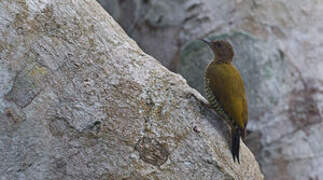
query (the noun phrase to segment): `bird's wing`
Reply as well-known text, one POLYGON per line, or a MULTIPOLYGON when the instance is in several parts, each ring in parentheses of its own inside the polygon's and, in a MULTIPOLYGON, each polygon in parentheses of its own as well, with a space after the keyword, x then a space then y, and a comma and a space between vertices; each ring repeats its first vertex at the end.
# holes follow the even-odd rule
POLYGON ((216 98, 221 106, 228 116, 234 120, 240 127, 244 129, 247 123, 248 119, 248 113, 247 104, 243 82, 239 72, 233 65, 229 64, 217 64, 210 67, 212 71, 207 71, 206 75, 210 82, 210 88, 213 94, 216 98))

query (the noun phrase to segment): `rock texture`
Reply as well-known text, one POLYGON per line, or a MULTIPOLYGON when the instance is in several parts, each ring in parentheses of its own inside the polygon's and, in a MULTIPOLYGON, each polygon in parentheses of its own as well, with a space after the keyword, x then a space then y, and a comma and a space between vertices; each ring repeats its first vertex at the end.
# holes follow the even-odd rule
POLYGON ((240 165, 233 162, 229 149, 229 132, 227 126, 205 107, 205 99, 196 91, 188 86, 182 77, 169 71, 158 63, 155 59, 143 52, 134 41, 130 39, 115 21, 94 1, 50 0, 32 1, 13 0, 0 2, 0 153, 0 179, 210 179, 263 179, 258 164, 250 151, 242 144, 240 165))
MULTIPOLYGON (((250 116, 248 143, 260 163, 266 179, 318 179, 323 176, 323 146, 320 140, 323 133, 323 72, 322 49, 323 39, 321 35, 323 27, 322 19, 323 11, 323 1, 305 1, 297 0, 292 2, 284 0, 269 1, 239 0, 169 0, 161 1, 153 0, 135 1, 135 3, 129 1, 115 0, 113 9, 118 12, 116 18, 144 50, 156 57, 170 69, 181 73, 191 86, 203 93, 202 75, 205 66, 212 57, 211 53, 207 47, 197 40, 202 37, 212 39, 227 39, 231 41, 236 51, 235 63, 243 75, 247 90, 250 116), (133 17, 133 21, 126 21, 127 17, 133 17), (131 6, 135 8, 126 9, 131 6)), ((98 0, 108 2, 113 1, 98 0)))

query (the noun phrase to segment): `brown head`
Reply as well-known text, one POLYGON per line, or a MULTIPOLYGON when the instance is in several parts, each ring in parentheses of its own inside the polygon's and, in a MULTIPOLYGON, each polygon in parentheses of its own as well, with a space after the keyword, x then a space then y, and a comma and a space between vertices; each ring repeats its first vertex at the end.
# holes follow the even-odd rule
POLYGON ((213 41, 201 40, 204 42, 213 50, 214 56, 214 60, 220 62, 227 63, 231 63, 234 55, 234 53, 233 49, 231 45, 228 41, 222 40, 217 40, 213 41))

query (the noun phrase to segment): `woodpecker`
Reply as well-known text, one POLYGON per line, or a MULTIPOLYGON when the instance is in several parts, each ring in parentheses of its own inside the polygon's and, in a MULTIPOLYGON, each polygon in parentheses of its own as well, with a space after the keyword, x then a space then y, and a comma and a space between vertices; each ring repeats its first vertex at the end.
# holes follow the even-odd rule
POLYGON ((219 40, 213 41, 201 40, 204 42, 211 48, 214 54, 214 59, 210 62, 206 68, 204 76, 204 84, 205 92, 211 108, 215 110, 220 116, 227 120, 231 128, 232 141, 231 150, 234 162, 236 158, 240 165, 239 157, 240 141, 240 137, 245 138, 246 127, 248 120, 248 113, 247 100, 246 98, 244 84, 240 74, 236 67, 232 63, 234 53, 233 49, 229 42, 224 40, 219 40))

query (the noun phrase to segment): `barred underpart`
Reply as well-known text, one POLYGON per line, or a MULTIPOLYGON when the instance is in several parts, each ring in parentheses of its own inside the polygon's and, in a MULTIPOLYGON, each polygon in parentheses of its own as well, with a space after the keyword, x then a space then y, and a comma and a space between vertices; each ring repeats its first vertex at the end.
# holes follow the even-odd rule
POLYGON ((204 87, 207 98, 207 99, 209 102, 210 106, 214 108, 216 111, 216 112, 221 114, 224 113, 224 112, 221 106, 214 95, 213 94, 211 89, 209 85, 210 80, 207 78, 206 77, 204 81, 205 83, 205 87, 204 87))
POLYGON ((207 100, 208 100, 211 107, 214 108, 218 115, 227 120, 230 121, 227 115, 224 111, 220 104, 216 98, 213 94, 209 84, 210 84, 210 81, 206 76, 205 74, 204 79, 204 87, 207 98, 207 100))

